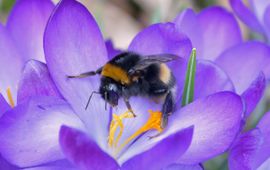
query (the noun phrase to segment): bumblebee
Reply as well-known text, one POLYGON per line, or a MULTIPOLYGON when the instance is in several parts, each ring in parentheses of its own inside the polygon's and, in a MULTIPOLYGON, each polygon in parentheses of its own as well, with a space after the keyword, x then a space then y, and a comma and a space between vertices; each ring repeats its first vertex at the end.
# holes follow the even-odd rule
POLYGON ((168 120, 168 116, 172 113, 174 107, 175 99, 174 100, 176 86, 175 77, 171 71, 165 63, 172 61, 178 58, 177 56, 169 54, 152 55, 146 56, 142 56, 138 54, 130 52, 123 52, 112 59, 103 66, 97 70, 84 73, 74 76, 68 76, 68 78, 82 78, 90 76, 93 76, 97 74, 101 75, 100 83, 99 92, 93 92, 90 97, 86 107, 87 108, 93 93, 97 93, 101 94, 101 97, 113 107, 118 105, 118 99, 123 98, 128 109, 135 117, 135 115, 129 102, 129 98, 133 96, 139 96, 148 97, 153 100, 157 102, 163 102, 162 111, 162 119, 161 126, 164 128, 167 124, 168 120))

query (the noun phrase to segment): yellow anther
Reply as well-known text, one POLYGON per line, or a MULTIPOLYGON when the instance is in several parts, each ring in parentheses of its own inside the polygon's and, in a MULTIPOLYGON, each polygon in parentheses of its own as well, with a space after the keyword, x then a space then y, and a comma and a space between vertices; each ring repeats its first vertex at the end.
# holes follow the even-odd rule
POLYGON ((148 120, 143 126, 127 139, 126 140, 118 149, 117 152, 118 153, 130 142, 135 138, 142 134, 143 133, 150 130, 157 130, 160 134, 163 130, 162 126, 161 128, 162 113, 158 111, 155 112, 151 110, 149 110, 150 116, 148 120))
POLYGON ((10 88, 8 87, 6 91, 8 97, 9 103, 11 106, 12 107, 14 107, 15 106, 14 101, 12 97, 12 94, 10 88))
POLYGON ((108 143, 110 147, 117 147, 117 145, 123 133, 124 127, 123 123, 123 119, 128 118, 132 118, 134 117, 133 114, 130 114, 130 111, 128 111, 123 114, 119 115, 113 114, 113 118, 111 122, 110 127, 108 139, 108 143), (115 133, 118 127, 120 128, 119 134, 117 136, 115 140, 114 136, 115 138, 115 133))

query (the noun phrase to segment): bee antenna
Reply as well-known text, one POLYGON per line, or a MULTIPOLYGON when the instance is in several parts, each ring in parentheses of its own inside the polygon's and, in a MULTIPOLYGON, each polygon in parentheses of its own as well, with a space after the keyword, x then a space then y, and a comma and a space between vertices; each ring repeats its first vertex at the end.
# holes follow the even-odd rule
POLYGON ((89 97, 87 104, 85 108, 86 111, 90 103, 91 99, 94 93, 95 94, 101 94, 99 92, 93 91, 89 97))

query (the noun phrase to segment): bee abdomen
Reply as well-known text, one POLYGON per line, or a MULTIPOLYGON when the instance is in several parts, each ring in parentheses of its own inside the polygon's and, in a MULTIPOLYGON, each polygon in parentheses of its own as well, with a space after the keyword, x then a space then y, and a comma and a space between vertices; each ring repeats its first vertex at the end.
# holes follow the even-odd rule
POLYGON ((172 78, 171 72, 167 65, 163 63, 161 65, 160 63, 159 78, 162 82, 166 84, 170 83, 170 82, 172 78))

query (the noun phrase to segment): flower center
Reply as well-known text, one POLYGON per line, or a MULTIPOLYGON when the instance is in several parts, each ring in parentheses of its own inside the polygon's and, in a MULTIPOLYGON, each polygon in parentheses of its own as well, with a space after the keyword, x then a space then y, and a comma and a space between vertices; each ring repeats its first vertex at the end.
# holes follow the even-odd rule
POLYGON ((150 116, 146 123, 133 134, 129 137, 118 147, 118 143, 123 133, 124 129, 123 119, 129 118, 133 118, 134 117, 133 114, 128 111, 120 115, 113 114, 113 118, 111 122, 110 127, 108 139, 108 143, 109 147, 113 148, 117 148, 114 154, 114 155, 118 155, 123 148, 134 139, 143 133, 148 131, 151 130, 157 130, 160 134, 163 130, 161 126, 162 113, 158 111, 155 111, 149 110, 150 116), (118 127, 120 128, 118 135, 115 134, 118 127))
POLYGON ((8 98, 8 102, 12 108, 15 106, 15 103, 13 99, 12 94, 10 87, 9 86, 6 90, 6 93, 8 98))

